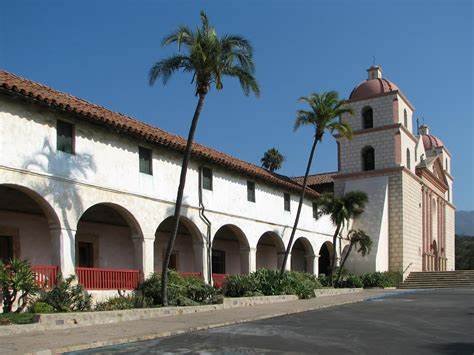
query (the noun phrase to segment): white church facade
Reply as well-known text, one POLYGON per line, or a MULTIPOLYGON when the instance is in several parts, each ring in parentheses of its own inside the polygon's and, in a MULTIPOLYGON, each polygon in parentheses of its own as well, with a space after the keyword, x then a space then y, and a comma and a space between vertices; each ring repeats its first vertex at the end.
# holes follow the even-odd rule
MULTIPOLYGON (((47 280, 59 272, 65 275, 76 274, 87 289, 98 290, 133 288, 140 279, 160 269, 170 231, 184 139, 131 118, 4 71, 0 71, 0 255, 2 259, 16 257, 28 260, 47 280)), ((354 190, 367 191, 370 201, 367 210, 354 227, 365 229, 375 240, 374 252, 364 259, 351 258, 349 268, 357 272, 394 270, 403 271, 454 269, 454 209, 452 198, 451 156, 438 138, 429 135, 426 128, 418 135, 413 134, 412 119, 413 107, 397 88, 375 93, 360 85, 347 101, 355 110, 355 115, 341 118, 350 122, 355 131, 354 140, 348 141, 338 138, 339 172, 310 177, 314 182, 307 192, 299 226, 287 268, 316 274, 327 271, 330 253, 339 251, 331 245, 334 227, 327 216, 316 218, 315 203, 321 188, 328 188, 336 193, 354 190), (368 106, 372 110, 369 124, 368 106)), ((183 217, 170 265, 179 272, 200 275, 206 280, 221 280, 224 275, 251 272, 259 268, 278 269, 288 242, 301 188, 297 178, 288 178, 195 143, 185 191, 183 217)), ((373 69, 368 74, 381 76, 365 82, 383 81, 379 69, 373 69)))

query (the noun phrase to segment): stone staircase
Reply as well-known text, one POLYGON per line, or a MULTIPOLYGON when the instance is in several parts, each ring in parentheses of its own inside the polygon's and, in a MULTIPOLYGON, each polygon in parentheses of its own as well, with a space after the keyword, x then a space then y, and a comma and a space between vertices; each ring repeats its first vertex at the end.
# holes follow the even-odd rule
POLYGON ((474 270, 458 270, 454 271, 445 271, 415 272, 411 272, 404 282, 400 286, 401 289, 437 288, 474 288, 474 270))

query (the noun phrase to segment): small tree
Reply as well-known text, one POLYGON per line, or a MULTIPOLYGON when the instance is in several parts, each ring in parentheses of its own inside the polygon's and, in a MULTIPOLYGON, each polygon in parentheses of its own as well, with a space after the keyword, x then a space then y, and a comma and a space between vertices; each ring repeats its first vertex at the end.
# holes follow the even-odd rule
POLYGON ((340 279, 343 268, 353 248, 356 247, 356 251, 363 256, 369 254, 372 248, 373 243, 371 237, 364 232, 366 231, 360 230, 351 230, 348 234, 349 246, 346 254, 342 260, 340 267, 337 274, 336 283, 340 279))
POLYGON ((271 148, 266 151, 261 159, 262 167, 270 171, 271 172, 273 172, 280 169, 285 159, 283 155, 275 148, 271 148))
POLYGON ((336 266, 336 249, 337 239, 340 233, 349 221, 363 213, 366 204, 368 200, 367 194, 361 191, 351 191, 341 197, 337 197, 332 194, 325 194, 320 197, 317 205, 320 206, 320 213, 325 214, 330 216, 331 220, 336 227, 333 236, 333 246, 334 250, 331 257, 331 266, 330 270, 331 280, 336 266))
POLYGON ((11 313, 14 304, 18 299, 18 306, 15 312, 19 313, 23 311, 32 297, 38 292, 39 288, 36 282, 34 273, 31 269, 29 262, 13 258, 9 264, 5 264, 0 260, 0 281, 3 303, 3 313, 11 313))

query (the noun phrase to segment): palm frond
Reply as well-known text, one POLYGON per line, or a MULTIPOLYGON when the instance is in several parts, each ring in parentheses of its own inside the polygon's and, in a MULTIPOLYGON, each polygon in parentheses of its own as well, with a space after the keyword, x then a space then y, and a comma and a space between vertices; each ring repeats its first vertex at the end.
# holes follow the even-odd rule
POLYGON ((192 66, 188 57, 181 55, 175 55, 168 58, 157 62, 153 65, 149 72, 149 84, 153 85, 159 77, 162 79, 163 84, 166 84, 171 76, 174 72, 179 70, 190 71, 192 70, 192 66))

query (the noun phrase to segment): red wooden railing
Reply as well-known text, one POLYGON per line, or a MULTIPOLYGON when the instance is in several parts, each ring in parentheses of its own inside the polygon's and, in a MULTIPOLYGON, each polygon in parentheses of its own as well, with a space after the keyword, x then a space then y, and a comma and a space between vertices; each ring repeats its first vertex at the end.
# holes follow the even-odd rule
POLYGON ((200 272, 179 272, 179 274, 183 277, 191 277, 202 278, 202 273, 200 272))
POLYGON ((226 274, 218 274, 214 273, 212 274, 213 282, 214 287, 218 288, 222 288, 224 284, 225 280, 228 275, 226 274))
POLYGON ((31 268, 35 275, 35 279, 40 287, 51 288, 55 285, 58 273, 58 266, 48 265, 35 265, 31 267, 31 268))
POLYGON ((86 268, 82 267, 76 267, 76 273, 79 283, 83 285, 86 290, 107 290, 111 289, 116 290, 120 289, 123 290, 131 290, 137 288, 140 280, 140 274, 139 270, 121 269, 86 268))

